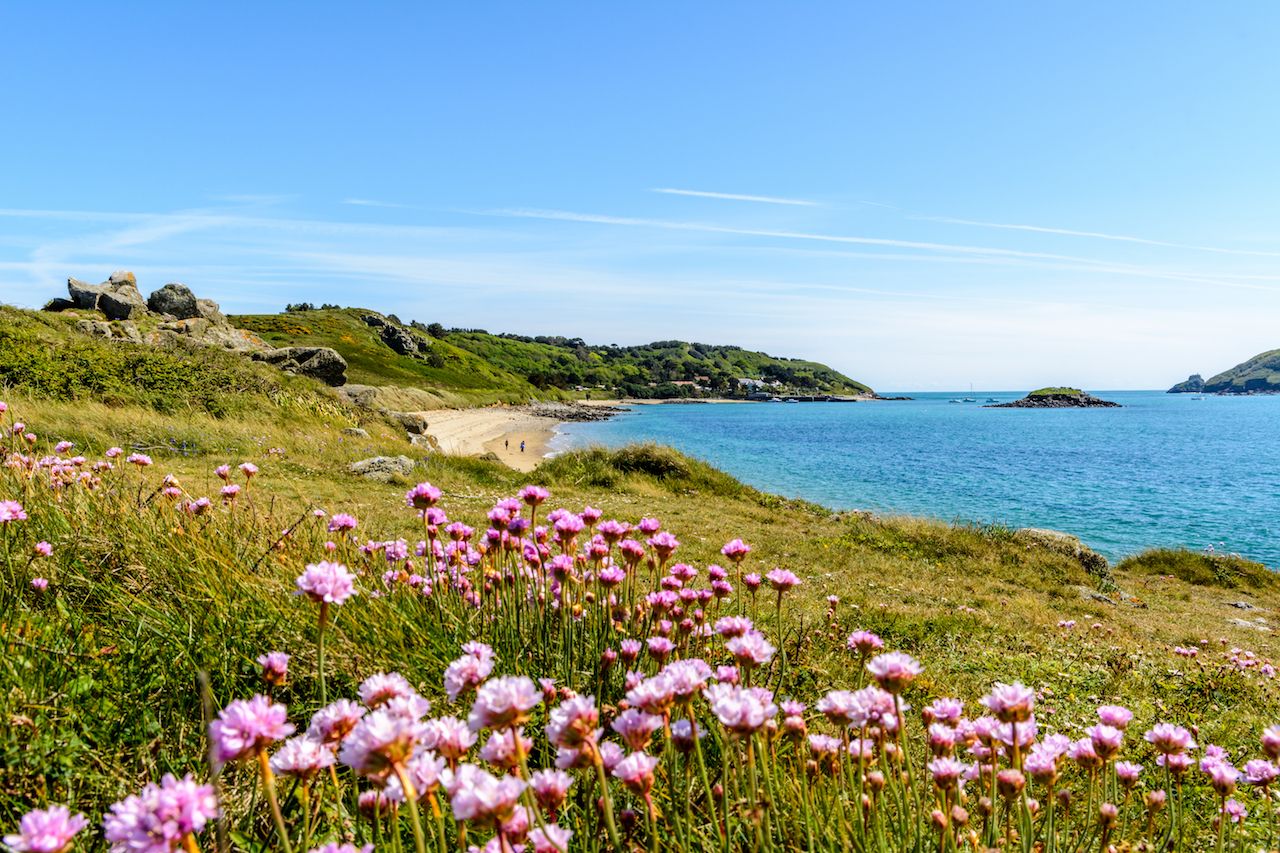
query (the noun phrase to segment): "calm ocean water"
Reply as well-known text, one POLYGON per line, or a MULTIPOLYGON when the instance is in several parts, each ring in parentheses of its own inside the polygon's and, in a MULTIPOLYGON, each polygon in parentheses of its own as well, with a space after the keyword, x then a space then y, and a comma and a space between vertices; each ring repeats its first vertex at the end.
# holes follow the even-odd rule
POLYGON ((1006 401, 1022 396, 1013 392, 920 393, 912 401, 846 404, 643 405, 609 422, 565 424, 555 448, 655 440, 703 459, 761 489, 838 508, 1058 529, 1073 533, 1112 560, 1151 546, 1214 547, 1280 566, 1280 396, 1192 399, 1192 395, 1114 391, 1094 393, 1123 404, 1121 409, 1055 410, 984 409, 981 401, 990 396, 1006 401), (979 403, 949 403, 962 396, 976 397, 979 403))

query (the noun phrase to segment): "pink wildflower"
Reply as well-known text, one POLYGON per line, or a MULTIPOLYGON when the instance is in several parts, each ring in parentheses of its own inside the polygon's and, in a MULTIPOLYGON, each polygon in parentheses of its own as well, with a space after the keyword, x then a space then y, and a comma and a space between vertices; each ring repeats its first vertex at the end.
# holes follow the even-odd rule
POLYGON ((718 684, 707 687, 705 694, 713 713, 725 728, 736 734, 744 736, 758 731, 777 714, 777 707, 772 700, 772 695, 769 691, 758 688, 743 688, 733 685, 718 684))
POLYGON ((1106 725, 1120 730, 1124 730, 1133 717, 1133 713, 1125 707, 1114 705, 1103 705, 1098 708, 1097 712, 1100 722, 1106 725))
POLYGON ((283 685, 287 677, 288 665, 290 658, 288 654, 278 651, 272 651, 259 656, 256 662, 261 666, 264 680, 269 684, 275 686, 283 685))
POLYGON ((990 693, 983 700, 983 705, 1002 722, 1022 722, 1029 719, 1034 709, 1035 693, 1020 683, 1016 682, 1012 684, 996 683, 990 693))
POLYGON ((45 557, 51 556, 52 552, 52 545, 46 541, 40 541, 34 546, 33 551, 36 556, 45 557))
POLYGON ((567 798, 568 792, 574 781, 572 776, 562 770, 550 769, 546 769, 533 772, 530 776, 530 786, 539 805, 553 813, 564 803, 567 798))
POLYGON ((334 764, 334 753, 319 742, 303 736, 288 739, 270 759, 270 766, 276 773, 308 781, 321 771, 334 764))
POLYGON ((0 503, 0 524, 6 524, 17 521, 25 521, 28 517, 23 507, 19 502, 11 500, 2 500, 0 503))
POLYGON ((266 696, 256 695, 248 700, 235 700, 220 712, 218 718, 209 724, 209 732, 214 748, 215 759, 221 764, 250 757, 273 742, 284 738, 293 733, 295 727, 287 721, 287 709, 284 705, 271 702, 266 696))
POLYGON ((327 528, 329 532, 341 532, 353 530, 357 527, 357 521, 354 516, 343 513, 338 513, 331 517, 327 528))
POLYGON ((338 757, 343 764, 352 768, 357 774, 369 777, 375 781, 385 780, 396 765, 401 765, 410 758, 426 730, 422 723, 409 717, 382 708, 371 712, 362 718, 343 742, 338 757))
POLYGON ((765 578, 771 585, 774 589, 780 593, 784 592, 800 584, 800 579, 792 571, 776 568, 766 574, 765 578))
POLYGON ((612 771, 612 775, 620 780, 629 789, 642 796, 646 796, 653 786, 654 782, 654 772, 659 762, 659 758, 640 752, 634 752, 619 761, 612 771))
POLYGON ((72 815, 67 806, 55 805, 47 809, 29 811, 20 820, 18 833, 4 836, 3 843, 14 853, 61 853, 71 848, 73 839, 89 822, 82 814, 72 815))
POLYGON ((244 462, 239 465, 238 468, 248 481, 259 472, 259 468, 254 463, 248 462, 244 462))
POLYGON ((345 738, 365 714, 366 709, 348 699, 340 699, 314 713, 306 733, 307 737, 327 745, 337 744, 345 738))
POLYGON ((1114 768, 1117 778, 1121 785, 1127 789, 1133 788, 1139 780, 1142 769, 1142 765, 1131 762, 1121 761, 1115 764, 1114 768))
POLYGON ((443 678, 445 690, 450 702, 456 702, 459 697, 483 683, 491 674, 495 661, 492 649, 481 643, 472 643, 476 653, 468 653, 450 663, 445 670, 443 678))
POLYGON ((1196 745, 1191 734, 1185 728, 1167 723, 1158 723, 1145 733, 1144 739, 1151 744, 1160 752, 1166 755, 1185 752, 1194 749, 1196 745))
POLYGON ((474 745, 478 737, 463 720, 451 716, 426 721, 422 744, 425 748, 433 750, 451 761, 463 759, 474 745))
POLYGON ((305 594, 314 601, 341 605, 357 592, 354 587, 355 576, 342 564, 329 561, 322 561, 316 564, 307 565, 302 575, 297 578, 297 594, 305 594))
POLYGON ((420 511, 424 511, 436 505, 442 496, 441 490, 428 482, 423 482, 417 484, 406 493, 405 498, 407 506, 420 511))
POLYGON ((525 781, 513 776, 495 777, 479 767, 469 764, 462 764, 455 773, 447 774, 445 781, 455 819, 465 821, 472 821, 482 825, 493 823, 510 817, 526 785, 525 781))
POLYGON ((575 696, 567 699, 551 711, 546 726, 546 734, 549 741, 558 748, 567 749, 578 749, 584 744, 594 742, 598 736, 599 714, 592 696, 575 696))
POLYGON ((762 633, 753 631, 738 637, 731 638, 725 644, 726 649, 733 655, 740 666, 759 665, 765 665, 771 660, 776 648, 769 643, 762 633))
POLYGON ((47 579, 43 577, 36 577, 32 579, 31 584, 32 588, 41 592, 45 591, 48 587, 49 583, 47 579))
POLYGON ((752 548, 741 539, 735 538, 725 545, 721 550, 722 555, 734 563, 740 563, 750 552, 752 548))
POLYGON ((660 716, 649 714, 635 708, 631 708, 622 712, 613 722, 611 727, 622 738, 628 749, 634 752, 644 750, 648 745, 654 733, 663 727, 663 720, 660 716))
POLYGON ((487 682, 479 687, 468 721, 473 731, 479 731, 484 728, 502 728, 522 725, 528 720, 530 711, 542 701, 540 692, 532 680, 523 676, 505 676, 487 682))
POLYGON ((901 652, 890 652, 878 656, 867 663, 867 669, 885 691, 894 694, 900 693, 922 671, 922 666, 911 656, 901 652))
POLYGON ((539 827, 536 827, 529 832, 528 839, 533 848, 533 853, 567 853, 569 842, 573 834, 571 830, 565 829, 554 823, 547 823, 539 827))
POLYGON ((104 835, 114 853, 154 853, 176 850, 186 836, 199 832, 218 815, 217 801, 212 786, 199 784, 189 775, 180 780, 171 775, 165 775, 159 784, 149 783, 139 793, 114 804, 103 822, 104 835))
POLYGON ((846 643, 849 649, 856 652, 864 657, 883 648, 884 642, 879 636, 869 631, 859 630, 850 634, 846 643))
POLYGON ((362 702, 370 709, 375 709, 397 698, 406 698, 417 695, 415 689, 400 673, 377 673, 367 678, 361 683, 358 692, 362 702))
POLYGON ((928 764, 928 769, 932 776, 935 784, 940 789, 945 791, 955 788, 959 780, 963 778, 968 768, 964 763, 951 758, 942 757, 931 760, 928 764))

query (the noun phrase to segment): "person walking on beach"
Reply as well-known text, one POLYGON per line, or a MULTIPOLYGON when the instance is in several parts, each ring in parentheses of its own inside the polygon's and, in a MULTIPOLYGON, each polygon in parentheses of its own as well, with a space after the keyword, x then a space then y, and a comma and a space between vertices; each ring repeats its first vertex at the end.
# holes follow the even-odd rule
POLYGON ((509 449, 509 439, 504 439, 504 449, 509 449))
POLYGON ((525 452, 525 442, 523 439, 520 444, 520 451, 521 453, 525 452))

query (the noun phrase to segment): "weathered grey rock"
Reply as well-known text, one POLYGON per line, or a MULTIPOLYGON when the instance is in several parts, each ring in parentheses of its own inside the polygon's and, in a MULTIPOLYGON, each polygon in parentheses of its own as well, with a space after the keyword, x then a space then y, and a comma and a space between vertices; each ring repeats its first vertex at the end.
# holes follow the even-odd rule
POLYGON ((253 354, 254 358, 274 365, 287 372, 313 377, 332 386, 340 386, 345 384, 347 363, 335 350, 325 347, 286 347, 253 354))
POLYGON ((389 482, 399 476, 406 476, 413 472, 415 462, 411 458, 402 455, 393 457, 387 456, 374 457, 356 462, 349 466, 349 471, 358 476, 381 482, 389 482))
POLYGON ((144 338, 134 323, 130 322, 120 322, 113 331, 113 336, 117 336, 121 339, 134 343, 144 343, 144 338))
POLYGON ((1230 602, 1230 606, 1237 609, 1249 611, 1257 609, 1257 606, 1246 601, 1240 600, 1241 601, 1230 602))
POLYGON ((98 296, 97 306, 109 320, 126 320, 140 316, 147 311, 147 304, 133 284, 125 282, 117 285, 112 285, 98 296))
POLYGON ((434 436, 421 434, 410 434, 409 439, 411 445, 431 453, 436 453, 440 452, 439 442, 434 436))
POLYGON ((370 314, 366 314, 362 316, 362 321, 374 328, 386 326, 386 321, 382 318, 376 315, 370 314))
POLYGON ((77 329, 83 333, 95 337, 108 338, 112 338, 112 331, 110 323, 104 321, 84 320, 80 320, 76 322, 77 329))
POLYGON ((1227 620, 1228 624, 1241 628, 1258 631, 1264 633, 1271 633, 1271 629, 1262 618, 1252 621, 1239 618, 1232 618, 1227 620))
POLYGON ((340 388, 339 396, 350 404, 364 408, 372 408, 378 394, 378 389, 372 386, 357 384, 350 384, 340 388))
POLYGON ((196 300, 198 316, 216 325, 227 325, 227 320, 220 310, 220 306, 214 301, 210 299, 200 298, 196 300))
POLYGON ((95 285, 73 278, 68 278, 67 286, 70 299, 78 309, 93 310, 97 308, 98 297, 109 288, 107 284, 95 285))
POLYGON ((271 349, 262 339, 250 332, 227 325, 217 325, 202 317, 161 323, 150 337, 152 343, 162 343, 168 338, 178 338, 202 345, 222 348, 231 351, 251 354, 271 349))
POLYGON ((416 412, 395 412, 387 411, 386 415, 403 426, 410 434, 418 435, 425 434, 428 428, 428 422, 424 413, 416 412))
POLYGON ((174 282, 167 284, 151 293, 146 302, 147 308, 156 313, 169 315, 179 320, 190 319, 199 317, 200 313, 196 298, 190 289, 181 283, 174 282))
POLYGON ((131 287, 136 290, 137 286, 136 276, 130 271, 122 270, 117 270, 111 274, 106 284, 117 286, 126 285, 131 287))
POLYGON ((43 306, 42 310, 49 312, 59 312, 75 308, 77 307, 75 302, 65 298, 57 297, 50 300, 43 306))
POLYGON ((342 434, 345 435, 360 438, 369 438, 369 434, 367 430, 359 427, 350 427, 342 429, 342 434))
POLYGON ((402 355, 412 355, 417 353, 419 348, 417 340, 405 329, 390 324, 381 326, 380 336, 383 342, 395 352, 402 355))

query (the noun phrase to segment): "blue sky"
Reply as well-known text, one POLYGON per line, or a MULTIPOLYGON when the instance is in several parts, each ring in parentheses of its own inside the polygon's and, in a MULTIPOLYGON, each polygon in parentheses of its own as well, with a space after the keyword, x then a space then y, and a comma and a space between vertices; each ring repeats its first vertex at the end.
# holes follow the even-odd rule
POLYGON ((274 311, 295 300, 363 305, 432 323, 627 343, 679 337, 820 359, 882 390, 1079 384, 1093 389, 1164 387, 1194 371, 1213 373, 1280 343, 1280 175, 1277 168, 1280 6, 1266 2, 674 3, 228 4, 7 4, 0 13, 0 301, 33 306, 60 292, 67 275, 97 281, 118 267, 135 270, 144 292, 177 279, 237 312, 274 311))

